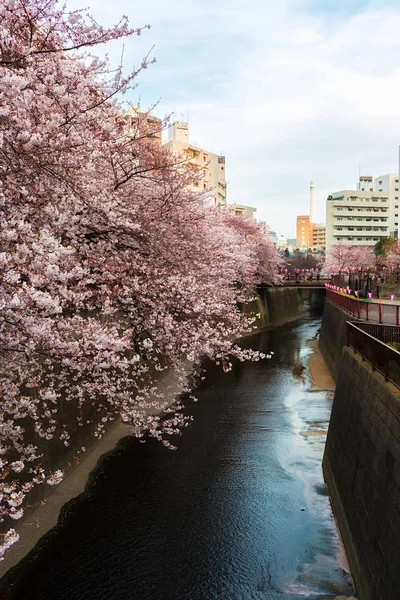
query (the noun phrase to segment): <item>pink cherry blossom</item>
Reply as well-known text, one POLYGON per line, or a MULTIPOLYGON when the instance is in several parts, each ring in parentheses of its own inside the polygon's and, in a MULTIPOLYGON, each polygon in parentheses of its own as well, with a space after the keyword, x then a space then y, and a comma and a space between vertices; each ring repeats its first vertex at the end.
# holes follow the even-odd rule
MULTIPOLYGON (((3 0, 0 10, 0 219, 0 317, 1 360, 0 387, 2 398, 0 413, 0 518, 7 532, 11 520, 23 516, 22 501, 37 484, 57 485, 63 479, 63 470, 48 471, 44 466, 53 449, 74 444, 78 428, 91 428, 96 438, 101 438, 109 422, 120 417, 140 439, 149 434, 171 449, 175 446, 168 440, 191 422, 179 403, 169 408, 168 395, 178 387, 191 391, 187 383, 188 360, 197 364, 206 356, 217 360, 225 371, 230 370, 233 356, 242 361, 269 358, 259 352, 241 348, 233 341, 251 330, 256 316, 242 314, 237 305, 255 298, 257 286, 281 283, 276 271, 280 261, 271 243, 263 236, 257 224, 223 210, 204 207, 201 196, 188 186, 200 175, 172 156, 150 136, 143 118, 134 129, 126 119, 127 106, 122 104, 123 94, 135 86, 138 73, 153 61, 146 57, 139 68, 125 75, 120 67, 115 70, 88 51, 97 44, 140 34, 146 27, 131 29, 125 16, 116 27, 105 29, 83 11, 70 12, 54 0, 3 0)), ((0 548, 2 554, 17 537, 10 528, 0 548)))

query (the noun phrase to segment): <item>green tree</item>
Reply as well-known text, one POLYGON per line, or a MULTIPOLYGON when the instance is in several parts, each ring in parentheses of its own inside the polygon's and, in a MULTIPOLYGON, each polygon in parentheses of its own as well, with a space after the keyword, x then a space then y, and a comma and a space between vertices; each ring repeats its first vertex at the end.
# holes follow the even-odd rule
POLYGON ((394 242, 394 240, 390 237, 383 237, 385 238, 380 238, 376 243, 373 251, 378 259, 379 256, 381 259, 385 259, 389 250, 390 250, 394 242))

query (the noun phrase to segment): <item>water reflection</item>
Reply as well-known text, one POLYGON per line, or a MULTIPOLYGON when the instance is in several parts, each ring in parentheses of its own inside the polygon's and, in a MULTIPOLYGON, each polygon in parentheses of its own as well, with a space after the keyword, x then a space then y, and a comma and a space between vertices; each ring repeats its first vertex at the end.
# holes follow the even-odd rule
POLYGON ((309 596, 322 599, 353 592, 352 586, 340 563, 340 546, 321 473, 321 458, 331 404, 325 392, 308 393, 307 356, 310 351, 308 340, 314 336, 320 325, 319 319, 306 319, 245 339, 244 345, 275 353, 271 362, 237 363, 231 373, 223 374, 215 365, 206 364, 207 374, 198 391, 200 402, 191 406, 196 421, 178 440, 179 449, 172 453, 156 442, 142 444, 127 438, 102 463, 88 487, 86 495, 70 505, 60 524, 34 552, 2 580, 1 597, 6 599, 131 600, 295 600, 309 596))

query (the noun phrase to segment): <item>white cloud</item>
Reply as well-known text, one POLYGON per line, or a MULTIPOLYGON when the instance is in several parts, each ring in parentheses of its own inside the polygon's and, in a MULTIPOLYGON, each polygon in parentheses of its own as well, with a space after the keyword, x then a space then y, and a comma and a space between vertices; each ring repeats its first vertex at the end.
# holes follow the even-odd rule
MULTIPOLYGON (((107 3, 95 0, 91 11, 101 24, 116 22, 121 14, 127 14, 134 27, 150 22, 152 29, 140 38, 125 41, 125 62, 139 64, 141 56, 154 44, 158 63, 140 76, 138 92, 145 107, 162 97, 155 113, 161 116, 175 110, 186 115, 189 109, 191 139, 215 152, 224 152, 226 156, 229 200, 257 206, 259 218, 265 218, 272 228, 294 237, 296 215, 307 211, 309 182, 313 178, 317 185, 318 219, 324 221, 325 198, 331 191, 355 186, 360 161, 363 169, 374 175, 396 170, 400 115, 400 10, 391 3, 375 3, 353 15, 341 15, 311 11, 312 4, 304 0, 222 0, 218 2, 210 0, 155 0, 134 4, 123 0, 107 3)), ((77 0, 71 0, 68 5, 78 5, 77 0)))

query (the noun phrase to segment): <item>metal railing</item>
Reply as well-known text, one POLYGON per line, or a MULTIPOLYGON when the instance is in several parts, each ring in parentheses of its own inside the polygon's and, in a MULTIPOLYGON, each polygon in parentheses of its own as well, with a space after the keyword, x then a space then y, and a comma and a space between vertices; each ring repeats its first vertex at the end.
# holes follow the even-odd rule
POLYGON ((368 322, 356 322, 352 324, 354 325, 366 333, 379 340, 386 344, 395 342, 400 344, 400 327, 394 325, 390 325, 380 324, 368 322))
MULTIPOLYGON (((361 326, 370 325, 366 323, 358 323, 347 322, 347 344, 365 360, 372 366, 372 369, 377 371, 383 375, 386 381, 390 381, 395 386, 400 389, 400 352, 388 346, 385 342, 378 339, 366 331, 367 328, 361 328, 361 326)), ((399 339, 390 339, 389 341, 400 341, 400 331, 395 332, 393 327, 390 327, 387 333, 382 330, 376 332, 383 337, 396 337, 399 339)), ((380 327, 375 325, 374 327, 380 327)))
POLYGON ((304 287, 325 288, 325 283, 329 280, 313 278, 312 280, 308 280, 300 279, 296 281, 295 279, 289 280, 283 280, 283 286, 288 287, 304 287))
POLYGON ((372 302, 368 300, 358 299, 334 291, 327 288, 326 293, 326 299, 335 304, 356 318, 364 321, 390 325, 400 326, 400 305, 389 303, 384 301, 376 302, 372 302))

